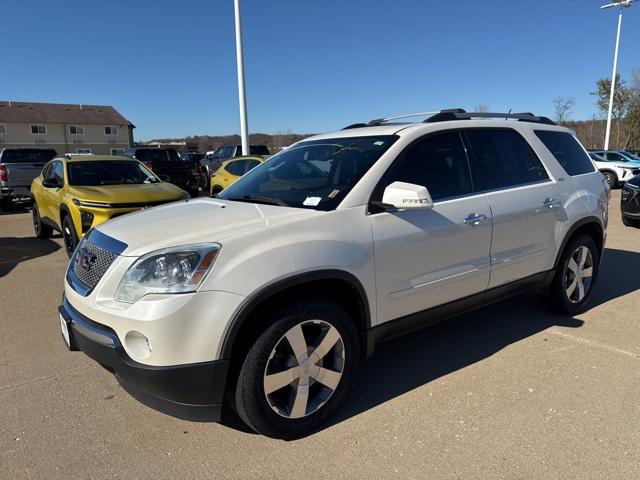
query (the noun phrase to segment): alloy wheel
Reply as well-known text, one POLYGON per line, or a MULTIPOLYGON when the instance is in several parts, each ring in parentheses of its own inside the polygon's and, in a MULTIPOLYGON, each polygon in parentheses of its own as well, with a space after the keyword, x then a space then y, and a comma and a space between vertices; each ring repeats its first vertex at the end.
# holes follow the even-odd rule
POLYGON ((568 300, 573 303, 578 303, 582 301, 588 293, 592 283, 593 271, 593 258, 590 249, 583 245, 577 248, 571 256, 568 262, 564 277, 564 287, 568 300))
POLYGON ((37 208, 34 203, 32 210, 32 215, 34 230, 37 237, 40 233, 41 226, 40 221, 39 214, 37 208))
POLYGON ((344 342, 337 328, 327 322, 320 320, 310 320, 295 325, 280 338, 272 350, 266 365, 263 377, 264 392, 268 403, 274 412, 283 417, 293 419, 305 417, 314 413, 326 403, 339 385, 344 370, 345 360, 344 342))
POLYGON ((73 235, 68 224, 64 224, 63 227, 63 234, 65 247, 70 257, 72 255, 75 249, 74 241, 73 239, 73 235))

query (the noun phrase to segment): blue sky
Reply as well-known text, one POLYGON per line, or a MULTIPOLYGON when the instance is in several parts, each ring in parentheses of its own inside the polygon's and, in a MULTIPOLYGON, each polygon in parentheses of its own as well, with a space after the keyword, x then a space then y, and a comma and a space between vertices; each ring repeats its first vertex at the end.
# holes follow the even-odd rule
MULTIPOLYGON (((589 119, 596 110, 591 92, 598 78, 610 76, 617 11, 600 11, 598 0, 372 0, 366 1, 242 0, 250 131, 271 133, 279 131, 320 132, 390 114, 487 104, 494 111, 531 111, 552 116, 552 97, 573 95, 577 101, 572 118, 589 119)), ((136 125, 136 139, 199 134, 225 134, 239 132, 236 80, 233 0, 122 0, 98 1, 0 0, 3 23, 1 30, 0 100, 112 104, 136 125)), ((619 67, 622 77, 629 77, 632 68, 640 65, 640 2, 625 13, 619 67)))

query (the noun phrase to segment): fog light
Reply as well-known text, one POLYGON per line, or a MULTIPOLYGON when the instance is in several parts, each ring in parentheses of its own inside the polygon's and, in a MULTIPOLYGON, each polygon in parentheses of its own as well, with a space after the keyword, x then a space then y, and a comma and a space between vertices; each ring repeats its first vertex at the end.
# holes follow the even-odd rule
POLYGON ((137 331, 129 331, 125 336, 125 343, 128 349, 132 354, 134 356, 140 359, 146 359, 151 355, 152 349, 149 339, 144 335, 137 331))
POLYGON ((85 211, 80 211, 81 219, 82 232, 85 233, 90 229, 94 219, 94 217, 93 213, 85 211))

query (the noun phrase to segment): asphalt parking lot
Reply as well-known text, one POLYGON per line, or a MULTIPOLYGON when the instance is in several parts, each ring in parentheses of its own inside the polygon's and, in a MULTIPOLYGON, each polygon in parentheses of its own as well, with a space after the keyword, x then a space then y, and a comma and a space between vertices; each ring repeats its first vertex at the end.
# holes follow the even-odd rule
POLYGON ((62 342, 56 310, 61 295, 66 259, 61 239, 39 240, 33 237, 30 212, 20 208, 0 216, 0 478, 132 478, 244 478, 464 478, 521 478, 632 479, 640 476, 640 230, 622 227, 619 214, 619 189, 612 196, 609 233, 593 309, 575 318, 553 315, 541 308, 534 295, 522 295, 385 345, 364 366, 344 409, 319 432, 289 443, 250 434, 230 413, 222 424, 192 423, 169 417, 140 405, 121 389, 112 375, 80 353, 66 351, 62 342))

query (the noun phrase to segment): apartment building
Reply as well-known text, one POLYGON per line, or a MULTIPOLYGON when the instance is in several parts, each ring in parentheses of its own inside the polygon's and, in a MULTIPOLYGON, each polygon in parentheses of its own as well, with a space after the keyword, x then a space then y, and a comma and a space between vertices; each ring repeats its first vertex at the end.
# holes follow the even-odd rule
POLYGON ((72 104, 62 104, 0 101, 0 147, 50 147, 55 149, 58 154, 71 153, 87 153, 113 155, 122 153, 133 145, 133 130, 135 126, 111 106, 72 104))

